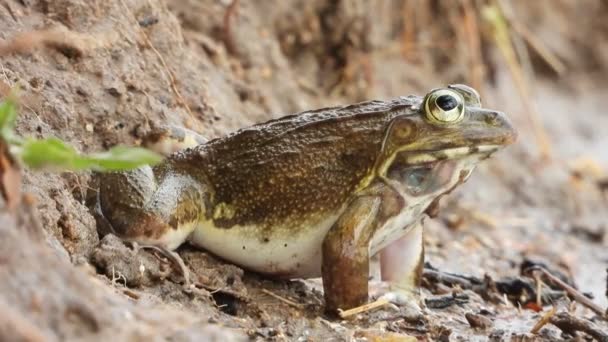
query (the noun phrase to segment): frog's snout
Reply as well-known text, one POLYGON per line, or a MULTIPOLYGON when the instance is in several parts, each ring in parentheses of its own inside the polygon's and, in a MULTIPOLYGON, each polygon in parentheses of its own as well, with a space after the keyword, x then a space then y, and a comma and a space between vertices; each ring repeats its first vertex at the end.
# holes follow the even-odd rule
POLYGON ((511 121, 505 113, 499 111, 489 110, 475 110, 470 113, 472 119, 475 123, 475 125, 483 130, 483 133, 478 132, 480 138, 484 140, 488 140, 497 145, 509 145, 514 143, 517 139, 518 134, 511 121))
POLYGON ((493 122, 494 120, 494 126, 503 131, 502 135, 503 139, 502 141, 502 145, 509 145, 515 143, 517 139, 518 134, 511 121, 506 114, 501 112, 493 111, 494 115, 493 122))

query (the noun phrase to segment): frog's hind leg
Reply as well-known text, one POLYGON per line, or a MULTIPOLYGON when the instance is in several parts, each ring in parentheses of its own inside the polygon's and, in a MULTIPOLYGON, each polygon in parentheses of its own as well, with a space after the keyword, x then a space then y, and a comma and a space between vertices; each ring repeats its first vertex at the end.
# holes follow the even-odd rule
MULTIPOLYGON (((184 242, 194 229, 202 210, 204 188, 187 175, 173 174, 165 175, 160 183, 157 183, 152 167, 146 166, 131 171, 108 173, 101 174, 97 205, 97 216, 102 219, 114 234, 125 240, 135 242, 142 245, 153 245, 165 250, 171 260, 175 261, 176 254, 170 252, 184 242)), ((187 271, 182 270, 187 281, 187 271)))
POLYGON ((100 212, 111 226, 113 233, 126 240, 166 247, 170 249, 174 249, 184 242, 194 229, 199 216, 202 212, 203 195, 204 191, 203 186, 187 175, 171 174, 164 176, 161 182, 157 185, 152 169, 147 166, 138 169, 124 172, 109 173, 101 175, 98 202, 100 212))

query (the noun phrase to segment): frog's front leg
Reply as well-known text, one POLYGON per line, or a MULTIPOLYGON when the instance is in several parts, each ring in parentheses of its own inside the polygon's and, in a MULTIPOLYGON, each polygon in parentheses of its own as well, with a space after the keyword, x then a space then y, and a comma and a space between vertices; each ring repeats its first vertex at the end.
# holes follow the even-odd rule
POLYGON ((387 282, 389 286, 389 292, 382 296, 398 304, 410 304, 414 302, 421 280, 424 263, 424 252, 423 229, 422 222, 417 222, 406 234, 383 249, 380 253, 381 270, 382 280, 387 282))
POLYGON ((326 307, 327 312, 336 313, 338 309, 350 309, 366 303, 368 299, 369 245, 375 231, 385 223, 387 219, 399 212, 403 206, 400 196, 391 189, 380 185, 355 198, 325 236, 322 248, 322 274, 326 307))
POLYGON ((376 197, 361 197, 354 200, 346 211, 329 231, 323 242, 322 273, 325 299, 327 311, 334 313, 339 309, 347 309, 364 304, 368 298, 369 250, 368 246, 374 230, 380 205, 380 199, 376 197))

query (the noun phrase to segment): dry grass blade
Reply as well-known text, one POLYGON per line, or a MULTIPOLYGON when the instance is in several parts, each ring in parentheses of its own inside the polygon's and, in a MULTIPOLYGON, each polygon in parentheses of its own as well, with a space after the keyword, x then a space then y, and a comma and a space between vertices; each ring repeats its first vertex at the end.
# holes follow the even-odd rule
POLYGON ((403 58, 408 61, 413 62, 416 60, 416 56, 414 52, 416 49, 416 41, 415 34, 416 36, 415 24, 416 20, 415 19, 413 1, 407 1, 403 3, 402 10, 403 24, 404 26, 401 35, 401 45, 400 47, 403 58))
POLYGON ((480 33, 478 25, 478 18, 477 13, 474 8, 472 0, 461 0, 461 5, 464 11, 463 23, 462 27, 465 34, 465 39, 468 46, 470 74, 471 83, 474 88, 481 92, 485 70, 485 66, 482 60, 480 33))
POLYGON ((378 308, 385 305, 389 303, 389 300, 385 299, 378 299, 376 301, 356 307, 351 309, 345 310, 339 310, 339 315, 341 318, 345 318, 365 312, 378 308))
POLYGON ((527 118, 533 130, 540 149, 541 159, 546 160, 550 160, 552 154, 550 141, 546 132, 543 127, 538 113, 534 104, 529 98, 530 90, 528 84, 525 79, 522 67, 519 62, 515 51, 512 42, 509 24, 501 9, 497 4, 485 6, 482 10, 483 17, 492 27, 493 37, 501 53, 505 59, 510 73, 513 78, 520 97, 525 108, 528 113, 527 118))
POLYGON ((557 311, 557 307, 555 306, 544 315, 541 318, 534 326, 529 333, 536 334, 541 330, 543 326, 550 322, 551 318, 554 316, 557 311))
POLYGON ((593 302, 587 297, 582 294, 581 292, 567 284, 559 278, 555 276, 545 269, 541 267, 536 266, 530 268, 525 271, 530 272, 535 277, 538 271, 544 276, 548 278, 550 281, 564 289, 573 299, 592 310, 602 318, 605 320, 607 319, 606 315, 606 311, 593 302))
POLYGON ((293 301, 278 295, 266 289, 262 289, 262 292, 288 305, 298 308, 302 308, 304 306, 301 304, 297 303, 293 301))
POLYGON ((518 33, 528 44, 531 48, 535 50, 542 59, 559 75, 564 74, 566 70, 566 66, 549 50, 545 46, 542 42, 538 39, 524 26, 514 21, 511 21, 512 26, 516 33, 518 33))

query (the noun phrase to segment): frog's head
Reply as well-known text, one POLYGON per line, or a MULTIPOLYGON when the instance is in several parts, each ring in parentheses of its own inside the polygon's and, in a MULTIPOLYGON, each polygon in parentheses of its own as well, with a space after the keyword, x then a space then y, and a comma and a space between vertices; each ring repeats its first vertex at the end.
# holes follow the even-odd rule
POLYGON ((494 152, 515 141, 517 134, 507 117, 501 112, 482 108, 479 94, 473 89, 464 85, 452 85, 445 88, 433 90, 423 98, 416 101, 414 110, 405 114, 396 116, 390 123, 383 142, 381 156, 378 160, 377 169, 378 175, 397 181, 403 186, 405 191, 415 197, 428 196, 434 197, 447 192, 466 179, 479 161, 488 157, 494 152))

